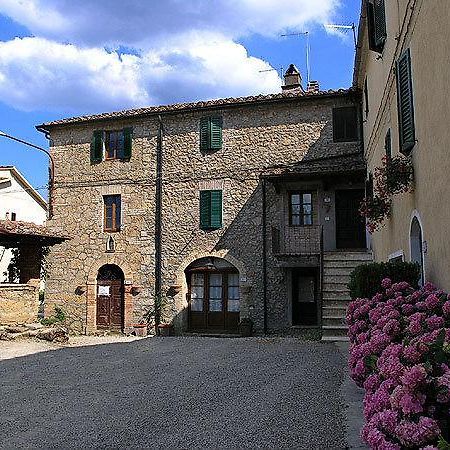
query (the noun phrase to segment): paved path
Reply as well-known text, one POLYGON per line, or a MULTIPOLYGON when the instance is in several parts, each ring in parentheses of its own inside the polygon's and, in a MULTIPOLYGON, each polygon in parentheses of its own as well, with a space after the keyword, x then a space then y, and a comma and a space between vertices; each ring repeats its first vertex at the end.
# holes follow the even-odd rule
POLYGON ((223 339, 186 337, 145 339, 132 342, 54 350, 22 357, 0 361, 0 449, 27 448, 185 448, 263 448, 342 449, 347 448, 344 413, 340 398, 340 390, 346 368, 343 356, 333 344, 276 338, 223 339))

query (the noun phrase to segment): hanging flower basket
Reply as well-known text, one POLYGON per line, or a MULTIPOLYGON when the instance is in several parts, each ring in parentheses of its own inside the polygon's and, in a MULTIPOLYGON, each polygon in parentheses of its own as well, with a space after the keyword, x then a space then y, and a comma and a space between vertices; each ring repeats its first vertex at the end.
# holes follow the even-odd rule
POLYGON ((359 210, 360 215, 366 218, 367 222, 366 226, 369 232, 372 233, 380 227, 385 219, 390 216, 391 204, 390 200, 384 197, 379 196, 375 195, 375 196, 366 197, 361 203, 359 210))
POLYGON ((377 179, 377 191, 382 195, 390 196, 413 191, 413 168, 411 159, 400 156, 396 156, 390 158, 384 157, 382 161, 382 166, 375 169, 375 176, 377 179))

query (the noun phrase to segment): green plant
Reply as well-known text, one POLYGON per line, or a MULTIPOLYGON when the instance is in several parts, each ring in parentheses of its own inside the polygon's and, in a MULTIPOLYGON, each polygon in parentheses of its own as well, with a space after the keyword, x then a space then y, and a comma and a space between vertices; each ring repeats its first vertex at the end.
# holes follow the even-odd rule
POLYGON ((391 208, 391 203, 389 199, 377 195, 365 197, 361 203, 359 210, 360 215, 366 218, 367 222, 366 226, 368 230, 372 233, 379 228, 385 219, 389 216, 391 208))
POLYGON ((391 158, 384 157, 382 160, 382 166, 375 169, 375 176, 377 179, 377 190, 381 195, 390 196, 411 191, 413 186, 413 168, 411 160, 403 156, 389 157, 391 158))
POLYGON ((420 275, 420 267, 418 263, 402 262, 380 262, 361 265, 355 268, 350 275, 350 281, 348 285, 352 299, 361 298, 371 298, 380 291, 381 281, 385 278, 389 278, 394 282, 407 281, 412 287, 417 288, 420 275))
POLYGON ((153 323, 156 325, 163 324, 171 321, 173 316, 173 302, 172 298, 160 294, 155 296, 154 303, 147 310, 143 315, 143 319, 148 323, 153 323))
POLYGON ((42 324, 47 326, 52 325, 58 323, 64 322, 66 318, 66 315, 62 308, 55 306, 54 309, 54 313, 52 316, 45 318, 40 321, 41 323, 42 324))

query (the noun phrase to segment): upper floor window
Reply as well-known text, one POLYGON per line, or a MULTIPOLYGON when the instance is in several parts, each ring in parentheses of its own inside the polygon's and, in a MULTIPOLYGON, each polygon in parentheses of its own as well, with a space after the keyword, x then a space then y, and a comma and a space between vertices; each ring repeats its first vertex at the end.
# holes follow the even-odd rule
POLYGON ((391 159, 392 155, 392 149, 391 134, 391 130, 389 129, 386 134, 385 139, 385 149, 386 159, 389 160, 391 159))
POLYGON ((333 138, 334 142, 353 142, 358 140, 357 119, 357 112, 356 107, 352 106, 348 107, 341 107, 333 109, 333 138))
POLYGON ((369 46, 371 50, 381 53, 383 50, 387 36, 386 16, 385 9, 385 0, 369 0, 367 3, 367 18, 368 24, 369 46))
POLYGON ((131 158, 132 142, 132 128, 125 128, 121 130, 98 130, 94 131, 91 144, 91 162, 92 164, 100 162, 103 160, 110 160, 114 159, 123 160, 128 160, 131 158))
POLYGON ((222 148, 222 117, 203 117, 200 121, 200 149, 204 151, 207 150, 214 150, 222 148))
POLYGON ((120 231, 121 221, 121 195, 106 195, 103 197, 104 201, 104 231, 113 232, 120 231))
POLYGON ((290 195, 289 222, 290 226, 307 226, 313 224, 313 215, 312 192, 291 192, 290 195))
POLYGON ((407 154, 411 151, 415 144, 415 122, 414 117, 413 94, 410 51, 408 48, 402 55, 396 64, 397 90, 399 125, 400 153, 407 154))
POLYGON ((364 102, 365 118, 367 118, 369 113, 369 103, 368 84, 368 80, 366 76, 364 84, 364 102))
POLYGON ((200 193, 200 228, 204 230, 218 229, 222 227, 222 190, 201 190, 200 193))
POLYGON ((16 221, 16 214, 15 212, 11 212, 11 221, 16 221))

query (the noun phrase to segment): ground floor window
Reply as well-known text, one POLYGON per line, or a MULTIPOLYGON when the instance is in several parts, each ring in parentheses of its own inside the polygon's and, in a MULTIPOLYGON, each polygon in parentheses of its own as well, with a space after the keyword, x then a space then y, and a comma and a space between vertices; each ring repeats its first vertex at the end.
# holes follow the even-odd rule
POLYGON ((411 261, 420 264, 420 285, 422 286, 425 281, 424 266, 423 241, 422 228, 419 221, 417 217, 414 217, 411 223, 410 235, 411 255, 411 261))
POLYGON ((313 326, 318 324, 318 313, 317 290, 317 271, 314 269, 294 269, 292 272, 292 324, 298 326, 313 326))

